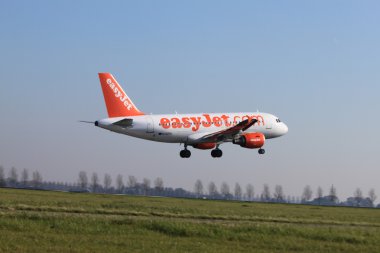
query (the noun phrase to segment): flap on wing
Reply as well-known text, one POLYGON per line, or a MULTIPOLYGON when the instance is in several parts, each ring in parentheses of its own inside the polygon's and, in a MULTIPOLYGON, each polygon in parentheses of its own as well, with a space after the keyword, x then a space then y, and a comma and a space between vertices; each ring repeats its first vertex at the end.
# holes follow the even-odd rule
POLYGON ((199 140, 204 141, 214 141, 214 142, 223 140, 224 139, 229 137, 233 137, 233 135, 237 134, 241 131, 245 131, 246 130, 253 125, 259 120, 256 119, 248 119, 244 120, 238 124, 229 128, 219 131, 214 133, 208 134, 200 138, 199 140))
POLYGON ((130 119, 126 118, 124 119, 123 119, 119 121, 113 123, 113 125, 119 126, 125 128, 134 126, 133 125, 133 119, 130 119))

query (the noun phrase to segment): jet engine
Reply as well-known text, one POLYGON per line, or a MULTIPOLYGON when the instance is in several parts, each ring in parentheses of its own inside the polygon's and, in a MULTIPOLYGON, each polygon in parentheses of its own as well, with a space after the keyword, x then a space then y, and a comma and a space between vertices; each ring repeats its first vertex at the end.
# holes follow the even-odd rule
POLYGON ((241 147, 253 149, 260 148, 264 145, 265 141, 265 136, 261 133, 246 133, 233 140, 233 144, 237 144, 241 146, 241 147))

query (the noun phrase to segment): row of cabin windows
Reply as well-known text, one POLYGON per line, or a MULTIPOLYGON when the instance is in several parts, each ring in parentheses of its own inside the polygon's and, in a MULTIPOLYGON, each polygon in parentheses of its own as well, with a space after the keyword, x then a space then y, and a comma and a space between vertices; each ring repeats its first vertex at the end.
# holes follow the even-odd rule
MULTIPOLYGON (((209 124, 214 124, 214 122, 197 123, 189 123, 191 122, 187 123, 187 124, 194 125, 209 124)), ((170 123, 168 124, 164 124, 167 125, 185 125, 185 123, 170 123)), ((218 124, 222 124, 222 122, 218 122, 218 124)), ((159 127, 160 126, 163 124, 159 123, 159 127)), ((235 124, 238 122, 234 122, 235 124)), ((232 124, 232 122, 229 123, 232 124)))
MULTIPOLYGON (((185 123, 168 123, 170 124, 165 124, 166 126, 171 125, 185 125, 185 123)), ((189 123, 191 122, 187 123, 187 124, 194 125, 201 125, 202 123, 189 123)), ((232 122, 231 121, 228 123, 233 124, 231 123, 236 124, 240 123, 240 120, 239 122, 237 121, 232 122)), ((203 124, 215 124, 213 123, 215 122, 206 122, 206 123, 203 124)), ((222 122, 218 122, 218 124, 222 124, 222 122)), ((163 124, 159 123, 159 127, 160 126, 163 124)))

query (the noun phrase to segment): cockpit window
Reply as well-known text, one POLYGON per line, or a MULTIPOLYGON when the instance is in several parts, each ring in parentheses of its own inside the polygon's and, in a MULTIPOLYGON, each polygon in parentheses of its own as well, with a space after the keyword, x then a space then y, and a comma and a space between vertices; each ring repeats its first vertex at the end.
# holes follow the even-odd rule
POLYGON ((276 122, 280 123, 281 121, 281 120, 277 118, 276 121, 276 122))

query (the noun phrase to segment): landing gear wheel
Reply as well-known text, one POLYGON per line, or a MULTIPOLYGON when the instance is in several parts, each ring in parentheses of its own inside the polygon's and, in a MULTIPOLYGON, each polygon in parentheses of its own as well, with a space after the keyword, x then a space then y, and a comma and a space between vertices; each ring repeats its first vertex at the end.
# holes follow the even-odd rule
POLYGON ((189 158, 191 156, 191 152, 189 150, 185 149, 183 150, 181 150, 180 153, 180 157, 183 158, 189 158))
POLYGON ((263 154, 265 154, 265 149, 260 148, 258 151, 258 153, 262 155, 263 154))
POLYGON ((214 158, 219 158, 221 157, 223 153, 222 150, 218 149, 215 149, 211 151, 211 156, 214 158))

